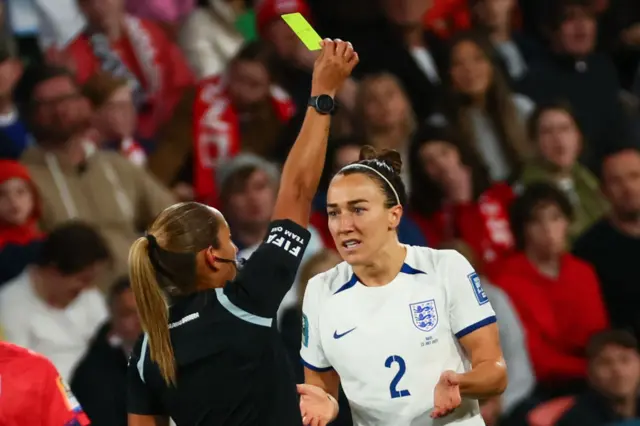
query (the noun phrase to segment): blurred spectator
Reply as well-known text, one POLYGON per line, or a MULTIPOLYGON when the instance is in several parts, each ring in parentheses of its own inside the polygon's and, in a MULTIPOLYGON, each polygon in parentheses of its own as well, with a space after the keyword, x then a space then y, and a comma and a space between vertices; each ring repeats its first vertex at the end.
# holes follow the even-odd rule
POLYGON ((40 214, 40 198, 26 168, 17 162, 9 160, 0 160, 0 285, 20 274, 26 266, 34 261, 38 254, 43 236, 38 227, 38 221, 40 214))
POLYGON ((229 62, 241 49, 245 39, 236 27, 235 22, 243 11, 244 7, 244 0, 206 0, 206 6, 196 8, 189 16, 180 30, 179 39, 180 46, 198 79, 219 75, 225 71, 229 62))
POLYGON ((27 129, 20 117, 13 98, 15 87, 19 80, 23 70, 21 63, 15 52, 15 47, 8 38, 2 37, 0 40, 0 159, 18 159, 24 150, 30 144, 31 140, 27 129))
POLYGON ((508 208, 514 196, 510 187, 503 183, 492 183, 485 167, 480 163, 474 150, 467 145, 449 128, 425 126, 417 132, 409 157, 413 191, 410 195, 410 205, 414 220, 418 223, 431 246, 436 247, 459 239, 469 246, 478 260, 478 270, 489 278, 493 277, 493 268, 497 261, 512 251, 514 243, 509 225, 508 208))
POLYGON ((580 158, 582 163, 593 170, 597 169, 603 155, 614 147, 628 144, 629 124, 619 100, 620 87, 614 66, 607 56, 595 51, 597 24, 590 0, 558 0, 553 3, 551 15, 548 19, 552 52, 544 59, 533 65, 522 86, 523 91, 539 104, 560 99, 569 101, 574 111, 587 142, 584 146, 580 158))
MULTIPOLYGON (((243 153, 219 166, 217 173, 217 180, 220 190, 222 210, 228 221, 233 241, 238 249, 237 257, 248 259, 267 236, 276 200, 280 174, 278 168, 273 164, 255 155, 243 153)), ((310 225, 308 229, 312 235, 303 257, 303 261, 323 249, 322 239, 316 230, 310 225)), ((299 296, 298 285, 294 284, 281 303, 279 314, 285 309, 295 303, 299 296)))
POLYGON ((108 315, 102 295, 93 286, 109 259, 109 253, 105 242, 93 228, 80 223, 69 223, 56 229, 47 237, 37 261, 23 273, 0 289, 0 319, 6 340, 40 353, 50 358, 65 380, 69 379, 74 368, 83 355, 93 335, 108 315))
MULTIPOLYGON (((361 82, 356 99, 356 103, 354 111, 355 131, 359 138, 379 150, 388 149, 393 149, 401 153, 403 164, 408 164, 408 152, 411 139, 416 126, 416 120, 406 93, 398 79, 390 73, 382 73, 368 76, 361 82)), ((408 169, 405 169, 402 177, 408 192, 410 188, 408 169)))
MULTIPOLYGON (((280 330, 284 343, 290 357, 298 383, 304 383, 304 373, 303 364, 300 355, 300 351, 302 334, 300 328, 300 324, 302 324, 302 302, 308 281, 315 276, 329 270, 343 261, 335 251, 324 249, 307 258, 307 260, 303 262, 299 273, 300 285, 300 291, 298 297, 294 305, 287 308, 283 313, 280 330)), ((340 386, 339 396, 339 400, 340 409, 337 418, 330 424, 333 426, 352 426, 353 424, 349 403, 340 386)))
POLYGON ((91 102, 93 109, 92 128, 97 132, 94 138, 98 148, 110 149, 120 153, 134 164, 143 167, 147 161, 147 156, 142 145, 138 143, 134 137, 136 122, 136 114, 132 91, 126 79, 115 77, 108 73, 102 72, 97 72, 82 86, 82 94, 91 102))
MULTIPOLYGON (((496 314, 499 327, 500 342, 509 373, 509 382, 507 388, 501 397, 480 401, 481 412, 486 426, 523 426, 526 414, 533 404, 530 398, 535 386, 535 380, 530 358, 526 346, 525 335, 522 324, 508 296, 499 288, 490 283, 485 276, 481 276, 482 287, 486 293, 496 314)), ((475 253, 468 245, 459 241, 454 241, 439 247, 439 249, 454 249, 461 253, 471 264, 475 270, 479 267, 475 253)))
POLYGON ((79 36, 67 47, 67 51, 74 63, 77 79, 81 85, 86 82, 90 76, 99 70, 110 73, 117 77, 127 79, 133 91, 134 101, 139 113, 138 132, 142 138, 152 138, 161 124, 170 119, 186 88, 192 85, 192 75, 177 45, 168 39, 163 31, 156 24, 125 14, 123 0, 79 0, 80 7, 88 21, 87 32, 79 36))
MULTIPOLYGON (((635 0, 603 0, 606 8, 600 19, 600 26, 599 37, 614 61, 618 70, 622 87, 628 90, 632 88, 635 76, 640 76, 640 3, 635 0)), ((640 90, 635 94, 640 95, 640 90)))
POLYGON ((135 343, 142 332, 136 307, 136 302, 127 277, 121 279, 111 288, 108 300, 108 305, 110 317, 108 322, 101 327, 93 338, 87 352, 75 370, 71 382, 71 388, 94 426, 127 426, 126 383, 127 360, 135 343))
POLYGON ((43 51, 51 49, 57 50, 68 44, 76 35, 82 31, 85 25, 85 20, 78 8, 77 0, 34 0, 30 1, 18 0, 6 0, 6 4, 9 12, 8 21, 11 28, 16 35, 22 37, 37 36, 39 46, 43 51))
POLYGON ((578 397, 574 406, 558 421, 557 426, 620 426, 640 423, 640 400, 637 393, 640 388, 640 355, 638 351, 638 341, 628 332, 616 330, 600 332, 592 338, 587 349, 589 361, 589 378, 590 390, 578 397), (637 423, 631 423, 634 418, 637 423))
POLYGON ((602 168, 602 189, 612 207, 609 215, 598 222, 575 242, 574 253, 594 266, 600 280, 605 301, 614 326, 632 330, 640 338, 640 288, 637 277, 638 255, 640 251, 640 151, 633 149, 626 149, 607 156, 604 160, 602 168))
POLYGON ((194 108, 194 123, 196 127, 195 148, 194 183, 196 198, 215 205, 217 196, 214 177, 215 167, 240 151, 249 152, 268 158, 273 158, 278 137, 284 126, 294 113, 294 106, 288 94, 272 83, 271 69, 269 65, 270 52, 261 42, 252 42, 244 47, 232 61, 223 78, 216 77, 201 82, 197 102, 194 108))
POLYGON ((429 122, 436 125, 445 122, 459 129, 463 137, 474 144, 476 150, 487 166, 493 180, 505 180, 517 175, 522 162, 528 158, 531 148, 526 136, 526 122, 534 107, 531 100, 521 95, 511 93, 508 85, 497 64, 493 49, 485 38, 476 33, 463 33, 454 37, 451 44, 449 71, 451 95, 444 107, 444 116, 437 114, 430 117, 429 122))
POLYGON ((42 355, 16 345, 5 342, 0 342, 0 377, 2 377, 2 397, 0 401, 0 423, 4 426, 23 426, 37 424, 41 426, 57 426, 61 425, 88 426, 91 422, 80 406, 64 379, 60 376, 54 365, 42 355))
MULTIPOLYGON (((114 258, 114 274, 119 276, 127 272, 127 260, 130 243, 138 237, 138 232, 160 212, 174 201, 170 193, 146 172, 118 154, 104 151, 96 151, 86 138, 91 119, 91 109, 87 99, 82 96, 72 77, 65 70, 44 66, 27 69, 19 85, 20 99, 27 99, 22 111, 39 145, 29 148, 23 155, 22 162, 27 166, 43 200, 41 224, 44 231, 49 231, 60 223, 72 219, 79 219, 96 226, 108 242, 114 258)), ((112 284, 113 278, 102 284, 112 284)))
POLYGON ((543 399, 575 392, 583 388, 587 370, 586 346, 589 339, 593 334, 606 328, 608 321, 597 278, 591 266, 566 252, 567 232, 573 215, 571 205, 562 192, 554 186, 546 183, 535 183, 528 187, 522 195, 514 201, 511 212, 511 224, 519 252, 503 262, 494 283, 509 295, 524 325, 529 350, 538 384, 538 396, 543 399))
POLYGON ((528 65, 532 58, 540 54, 538 45, 526 35, 513 29, 513 23, 514 11, 517 7, 517 0, 475 0, 474 17, 477 25, 487 31, 491 42, 496 49, 504 64, 507 72, 512 81, 521 81, 528 72, 528 65))
POLYGON ((132 15, 145 20, 154 21, 160 24, 168 30, 172 35, 180 25, 189 15, 197 2, 193 0, 125 0, 126 11, 132 15))
POLYGON ((527 185, 533 182, 542 181, 553 183, 563 191, 573 206, 574 218, 570 228, 570 237, 573 241, 587 228, 602 217, 608 211, 608 204, 601 192, 597 178, 585 167, 579 164, 577 160, 584 143, 582 134, 571 108, 568 104, 561 102, 554 102, 539 106, 531 117, 529 125, 529 136, 537 145, 537 158, 526 164, 520 177, 520 183, 527 185))
POLYGON ((350 40, 358 50, 360 62, 355 71, 360 76, 383 72, 388 72, 396 76, 408 91, 408 95, 419 122, 434 112, 437 99, 441 94, 441 84, 443 77, 444 44, 433 32, 424 29, 423 20, 431 5, 431 0, 380 0, 383 15, 379 21, 372 23, 370 27, 364 28, 345 29, 344 38, 350 40))

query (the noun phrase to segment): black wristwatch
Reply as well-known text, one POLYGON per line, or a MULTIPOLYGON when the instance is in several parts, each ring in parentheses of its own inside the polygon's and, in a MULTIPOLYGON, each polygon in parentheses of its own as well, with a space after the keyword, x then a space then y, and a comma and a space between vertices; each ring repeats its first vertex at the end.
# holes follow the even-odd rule
POLYGON ((324 94, 317 96, 311 96, 308 102, 308 106, 313 107, 318 113, 326 115, 333 114, 336 108, 336 104, 334 100, 331 96, 324 94))

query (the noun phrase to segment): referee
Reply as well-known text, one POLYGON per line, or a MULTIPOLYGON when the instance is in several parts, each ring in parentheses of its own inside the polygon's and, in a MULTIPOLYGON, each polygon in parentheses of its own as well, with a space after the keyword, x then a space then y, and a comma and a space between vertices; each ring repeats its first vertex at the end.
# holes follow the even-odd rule
POLYGON ((312 201, 323 169, 331 114, 334 110, 333 97, 359 60, 349 42, 325 40, 314 67, 311 96, 302 129, 286 160, 270 230, 264 242, 241 269, 237 270, 235 258, 238 249, 233 245, 226 220, 217 210, 197 203, 181 203, 168 208, 157 217, 145 235, 134 242, 129 255, 131 282, 144 332, 130 356, 128 371, 128 409, 130 426, 158 426, 167 424, 170 417, 179 426, 221 426, 250 425, 285 426, 302 424, 294 376, 274 320, 279 305, 292 284, 310 235, 306 229, 312 201))

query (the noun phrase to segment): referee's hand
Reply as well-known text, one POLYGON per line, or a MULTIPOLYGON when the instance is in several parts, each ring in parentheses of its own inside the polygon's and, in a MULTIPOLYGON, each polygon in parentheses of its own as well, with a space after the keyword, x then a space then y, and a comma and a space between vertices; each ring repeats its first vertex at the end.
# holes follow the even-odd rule
POLYGON ((313 385, 303 384, 298 384, 297 388, 300 398, 300 409, 304 426, 325 426, 335 419, 338 413, 338 406, 337 401, 331 397, 321 388, 313 385))
POLYGON ((434 390, 434 407, 431 413, 431 418, 438 418, 446 416, 455 410, 461 403, 461 398, 459 386, 459 374, 453 371, 449 370, 443 372, 434 390))
POLYGON ((322 49, 321 53, 314 63, 314 67, 312 79, 312 95, 315 96, 322 94, 326 94, 334 97, 351 73, 353 69, 359 62, 359 58, 350 42, 346 42, 339 39, 326 39, 321 42, 322 49))

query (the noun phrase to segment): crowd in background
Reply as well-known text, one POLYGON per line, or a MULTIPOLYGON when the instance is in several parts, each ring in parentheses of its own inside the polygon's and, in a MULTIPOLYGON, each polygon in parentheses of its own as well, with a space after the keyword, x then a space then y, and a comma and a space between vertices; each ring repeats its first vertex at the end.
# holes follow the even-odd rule
MULTIPOLYGON (((352 41, 361 62, 337 96, 339 108, 333 120, 323 188, 335 171, 357 159, 362 145, 399 150, 404 161, 403 178, 410 194, 398 232, 402 243, 460 250, 475 266, 497 314, 501 340, 509 372, 509 385, 503 397, 480 402, 488 426, 605 426, 640 420, 640 275, 636 268, 640 259, 640 1, 631 0, 3 0, 0 42, 0 323, 3 338, 49 357, 67 381, 95 426, 126 426, 125 375, 128 354, 141 332, 134 298, 126 278, 128 247, 160 211, 178 201, 196 200, 219 208, 227 217, 240 257, 248 258, 266 235, 278 188, 280 167, 299 130, 307 105, 315 53, 306 49, 280 17, 282 13, 301 12, 323 36, 352 41)), ((300 381, 304 380, 299 360, 301 301, 307 279, 340 263, 328 230, 323 189, 316 196, 310 229, 312 236, 298 280, 281 305, 278 323, 300 381)), ((342 401, 337 425, 351 425, 348 406, 342 401)))

